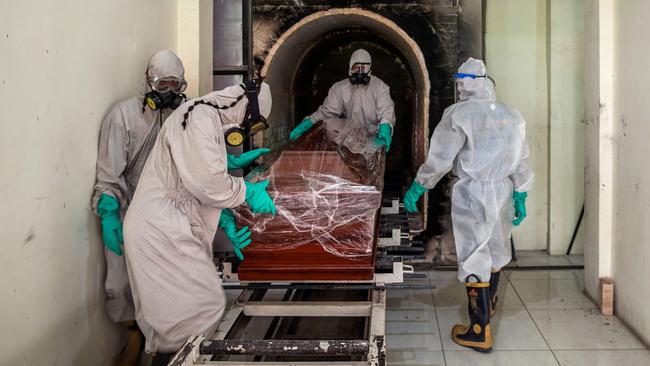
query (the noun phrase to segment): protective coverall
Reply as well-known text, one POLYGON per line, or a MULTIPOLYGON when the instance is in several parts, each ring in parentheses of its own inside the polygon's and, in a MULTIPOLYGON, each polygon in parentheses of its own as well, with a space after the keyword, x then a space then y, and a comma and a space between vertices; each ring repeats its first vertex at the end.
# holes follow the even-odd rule
MULTIPOLYGON (((146 336, 146 352, 176 352, 189 336, 199 334, 212 335, 225 309, 225 296, 213 259, 212 244, 222 209, 235 207, 245 202, 246 187, 243 179, 228 174, 224 127, 240 124, 245 116, 248 102, 241 87, 236 85, 201 97, 203 101, 222 106, 229 105, 240 98, 231 108, 220 110, 205 104, 194 105, 194 100, 183 104, 171 115, 163 126, 145 167, 125 219, 124 230, 125 251, 135 304, 137 322, 146 336), (192 105, 192 111, 184 117, 192 105)), ((271 94, 267 84, 262 84, 258 98, 261 115, 268 117, 271 106, 271 94)))
MULTIPOLYGON (((96 173, 97 177, 92 200, 93 211, 97 213, 97 207, 102 194, 112 196, 119 202, 120 216, 123 218, 131 201, 146 161, 153 147, 164 120, 171 114, 172 110, 168 108, 153 111, 143 103, 144 95, 152 90, 145 76, 143 89, 141 94, 116 104, 105 117, 101 125, 96 173)), ((119 256, 104 247, 107 266, 105 285, 107 310, 110 319, 115 322, 134 321, 134 308, 124 256, 119 256)), ((184 75, 184 69, 180 59, 172 51, 165 50, 155 53, 151 58, 147 68, 149 77, 174 77, 182 79, 184 75)))
MULTIPOLYGON (((376 76, 371 75, 368 85, 359 84, 353 85, 347 78, 336 83, 329 89, 328 94, 323 103, 316 111, 307 118, 314 122, 336 118, 344 118, 366 126, 370 134, 376 134, 379 124, 389 124, 393 129, 396 119, 393 100, 391 99, 389 86, 376 76)), ((352 54, 349 63, 348 73, 352 75, 352 66, 357 63, 371 64, 371 55, 366 51, 360 48, 352 54)))
POLYGON ((504 104, 497 102, 493 84, 486 76, 486 68, 482 61, 471 58, 458 68, 460 73, 480 76, 475 78, 459 78, 458 92, 461 100, 447 108, 432 135, 427 159, 418 171, 415 182, 431 190, 453 167, 453 174, 459 178, 454 184, 452 194, 452 222, 459 265, 458 279, 464 283, 470 274, 476 274, 481 282, 490 281, 491 268, 500 269, 511 260, 511 251, 508 242, 514 216, 513 191, 526 192, 530 190, 534 175, 527 162, 529 151, 525 136, 525 121, 520 112, 504 104))

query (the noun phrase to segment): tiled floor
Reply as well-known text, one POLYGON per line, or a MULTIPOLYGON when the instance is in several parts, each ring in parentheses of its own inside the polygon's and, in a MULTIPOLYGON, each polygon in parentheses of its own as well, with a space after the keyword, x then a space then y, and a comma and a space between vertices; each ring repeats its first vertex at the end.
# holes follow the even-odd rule
MULTIPOLYGON (((438 366, 508 366, 512 365, 541 366, 646 366, 650 365, 650 353, 616 317, 602 316, 591 301, 583 293, 583 275, 581 270, 554 270, 550 271, 505 271, 500 287, 500 307, 493 321, 492 328, 495 339, 494 351, 489 354, 483 354, 458 346, 452 342, 449 335, 452 325, 459 322, 467 322, 465 289, 463 285, 455 279, 455 272, 428 272, 428 280, 438 288, 434 290, 389 290, 386 330, 387 336, 389 365, 417 366, 421 365, 438 366)), ((575 263, 580 259, 562 256, 562 262, 575 263)), ((421 284, 427 280, 416 280, 421 284)))

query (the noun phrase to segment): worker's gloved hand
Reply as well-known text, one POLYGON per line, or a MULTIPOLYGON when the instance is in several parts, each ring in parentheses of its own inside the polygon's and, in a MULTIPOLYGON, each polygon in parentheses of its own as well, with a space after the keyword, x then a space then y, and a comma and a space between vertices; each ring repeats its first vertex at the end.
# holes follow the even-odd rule
POLYGON ((245 199, 253 213, 270 213, 274 215, 276 214, 276 208, 274 203, 266 190, 269 183, 268 179, 257 183, 245 181, 246 189, 246 195, 245 199))
POLYGON ((405 194, 403 200, 406 212, 411 213, 418 213, 417 206, 417 202, 422 195, 427 191, 427 188, 421 185, 414 180, 412 184, 405 194))
POLYGON ((238 156, 236 156, 229 154, 227 156, 227 166, 229 170, 236 169, 240 169, 248 166, 259 157, 263 155, 267 154, 272 150, 267 148, 261 148, 245 152, 238 156))
POLYGON ((310 129, 314 124, 314 123, 311 119, 307 118, 306 117, 303 121, 290 132, 290 140, 293 141, 300 137, 302 135, 310 129))
POLYGON ((106 194, 102 194, 99 200, 97 208, 97 213, 101 218, 103 244, 112 252, 119 256, 123 254, 122 246, 123 240, 122 225, 120 220, 119 203, 115 197, 106 194))
POLYGON ((377 134, 376 139, 376 143, 381 146, 384 145, 386 146, 386 152, 388 152, 389 151, 392 140, 392 127, 388 124, 384 123, 379 125, 377 134))
POLYGON ((247 225, 239 230, 237 230, 235 217, 233 212, 229 209, 222 210, 218 226, 223 229, 233 246, 233 249, 235 253, 240 260, 244 260, 242 250, 251 243, 251 238, 250 240, 251 233, 247 225))
POLYGON ((515 213, 515 220, 513 220, 513 226, 519 226, 524 219, 525 219, 527 215, 525 202, 527 197, 527 192, 516 192, 516 190, 513 194, 515 213))

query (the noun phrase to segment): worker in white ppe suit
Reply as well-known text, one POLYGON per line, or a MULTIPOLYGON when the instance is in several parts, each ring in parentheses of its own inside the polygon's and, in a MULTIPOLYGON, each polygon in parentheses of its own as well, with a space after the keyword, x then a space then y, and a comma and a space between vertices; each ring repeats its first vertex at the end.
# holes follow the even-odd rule
POLYGON ((172 51, 164 50, 156 53, 152 56, 145 72, 143 89, 140 95, 117 103, 108 113, 101 124, 96 174, 97 179, 92 200, 93 210, 101 217, 102 233, 107 269, 105 284, 107 314, 112 321, 123 323, 130 329, 128 333, 128 343, 117 362, 121 364, 136 364, 142 341, 134 321, 135 317, 134 307, 122 247, 122 221, 134 193, 143 168, 164 121, 184 100, 183 92, 186 86, 184 78, 184 69, 180 59, 172 51))
POLYGON ((456 343, 484 352, 490 352, 493 343, 489 325, 490 314, 495 310, 499 270, 511 260, 511 251, 508 243, 513 224, 519 225, 525 216, 525 198, 532 185, 534 175, 527 162, 529 151, 525 138, 525 121, 520 112, 513 108, 496 101, 493 81, 489 78, 483 61, 470 58, 459 67, 455 76, 460 100, 446 109, 430 140, 430 148, 427 159, 420 168, 414 181, 404 197, 404 204, 407 212, 417 212, 417 200, 426 190, 431 189, 451 170, 459 178, 454 184, 452 194, 452 222, 458 260, 458 279, 466 283, 469 302, 470 326, 458 325, 454 327, 452 337, 456 343))
POLYGON ((348 73, 349 77, 336 83, 330 88, 327 96, 322 105, 312 114, 304 119, 290 134, 290 139, 295 140, 311 128, 318 121, 336 118, 344 118, 366 128, 370 136, 376 135, 376 143, 386 146, 386 152, 390 148, 393 130, 396 120, 393 100, 391 99, 389 86, 376 76, 371 74, 371 56, 365 49, 358 49, 352 53, 349 63, 348 73))
MULTIPOLYGON (((224 311, 225 296, 213 259, 212 243, 218 226, 231 208, 247 203, 255 213, 276 213, 273 204, 265 189, 267 183, 251 183, 229 174, 224 133, 232 127, 240 126, 248 114, 248 102, 243 84, 229 87, 183 104, 168 119, 162 128, 145 167, 125 219, 124 232, 126 258, 136 310, 136 319, 146 338, 146 352, 175 353, 190 336, 199 334, 212 335, 224 311)), ((268 84, 262 83, 256 98, 259 102, 259 113, 266 118, 271 110, 271 96, 268 84)))

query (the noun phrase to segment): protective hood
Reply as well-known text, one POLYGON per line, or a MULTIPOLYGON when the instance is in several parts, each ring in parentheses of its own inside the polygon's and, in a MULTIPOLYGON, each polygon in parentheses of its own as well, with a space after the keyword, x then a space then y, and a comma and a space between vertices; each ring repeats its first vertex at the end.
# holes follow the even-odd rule
MULTIPOLYGON (((488 77, 478 77, 476 78, 464 78, 456 80, 459 94, 461 100, 473 99, 496 101, 496 95, 493 83, 488 77)), ((487 70, 483 60, 476 59, 469 57, 458 69, 458 74, 470 74, 478 76, 487 76, 487 70)))
POLYGON ((174 52, 167 50, 162 50, 157 52, 151 57, 144 76, 144 85, 143 92, 141 96, 142 98, 147 93, 151 91, 147 78, 147 74, 150 78, 161 77, 169 77, 184 78, 184 67, 179 57, 174 52))
MULTIPOLYGON (((352 66, 356 63, 367 63, 371 64, 371 56, 366 50, 362 49, 358 49, 352 53, 351 57, 349 62, 348 75, 352 75, 352 66)), ((370 74, 370 71, 367 73, 370 74)))
MULTIPOLYGON (((222 122, 222 126, 235 125, 240 125, 245 116, 248 104, 248 100, 245 95, 245 90, 240 86, 244 84, 237 84, 218 91, 213 92, 206 95, 202 98, 204 101, 223 106, 228 106, 235 102, 237 103, 229 108, 219 110, 222 122)), ((258 99, 260 114, 267 119, 270 114, 272 103, 272 99, 269 85, 264 82, 261 85, 258 99)))

